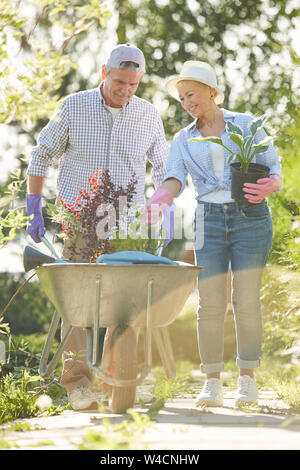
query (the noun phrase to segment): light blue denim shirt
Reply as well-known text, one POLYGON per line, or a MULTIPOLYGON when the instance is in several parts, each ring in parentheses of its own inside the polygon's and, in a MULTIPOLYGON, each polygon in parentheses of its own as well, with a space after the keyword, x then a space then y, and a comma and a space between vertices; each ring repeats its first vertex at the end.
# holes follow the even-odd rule
MULTIPOLYGON (((228 158, 231 154, 224 148, 224 176, 222 180, 218 179, 214 172, 210 149, 211 145, 209 142, 189 142, 189 139, 202 136, 196 126, 197 118, 189 125, 177 133, 172 142, 167 163, 167 171, 163 181, 172 177, 178 179, 182 185, 180 193, 184 190, 187 175, 190 174, 193 182, 196 193, 196 197, 200 197, 212 191, 225 190, 231 190, 231 173, 228 158)), ((254 157, 253 162, 264 164, 270 168, 270 174, 276 174, 281 175, 281 168, 278 155, 271 141, 267 151, 254 157)), ((254 118, 248 114, 232 112, 222 108, 225 122, 231 121, 240 126, 244 131, 244 135, 250 135, 248 125, 254 118)), ((222 134, 222 138, 224 145, 235 153, 239 151, 238 145, 233 142, 229 137, 225 128, 222 134)), ((255 143, 262 141, 267 135, 264 129, 260 129, 255 136, 255 143)))

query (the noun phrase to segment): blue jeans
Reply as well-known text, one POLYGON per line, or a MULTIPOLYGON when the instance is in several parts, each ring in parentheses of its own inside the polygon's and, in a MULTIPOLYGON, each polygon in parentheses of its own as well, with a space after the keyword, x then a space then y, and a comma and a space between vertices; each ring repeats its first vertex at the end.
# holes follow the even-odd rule
POLYGON ((206 373, 221 372, 224 368, 223 352, 224 346, 224 322, 227 305, 227 282, 228 272, 231 267, 232 275, 232 303, 234 314, 237 344, 237 364, 240 368, 251 369, 258 367, 260 363, 262 340, 262 321, 260 301, 260 293, 263 270, 265 266, 272 243, 272 222, 267 204, 264 200, 262 203, 241 208, 235 203, 219 204, 199 202, 195 213, 195 253, 198 266, 204 267, 199 276, 199 304, 197 328, 199 349, 202 371, 206 373))

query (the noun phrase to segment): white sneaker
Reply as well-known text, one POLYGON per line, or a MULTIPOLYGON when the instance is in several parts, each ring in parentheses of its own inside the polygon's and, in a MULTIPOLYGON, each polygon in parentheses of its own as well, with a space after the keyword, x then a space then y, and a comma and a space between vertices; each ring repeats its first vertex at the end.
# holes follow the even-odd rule
POLYGON ((209 378, 205 381, 203 389, 196 399, 195 406, 210 406, 212 407, 223 406, 223 396, 222 383, 220 379, 216 378, 209 378))
POLYGON ((249 404, 255 404, 258 400, 258 391, 255 379, 247 375, 242 375, 244 376, 239 376, 238 383, 238 389, 236 395, 235 405, 238 406, 249 404))
POLYGON ((94 393, 89 389, 85 387, 80 387, 75 389, 70 393, 69 398, 69 402, 73 410, 78 410, 97 409, 98 403, 102 399, 103 395, 100 393, 94 393))

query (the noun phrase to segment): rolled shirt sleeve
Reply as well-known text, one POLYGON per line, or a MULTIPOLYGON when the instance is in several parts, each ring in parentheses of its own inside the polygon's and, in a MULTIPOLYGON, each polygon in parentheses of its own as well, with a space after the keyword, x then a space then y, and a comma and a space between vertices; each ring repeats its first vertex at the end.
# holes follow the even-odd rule
POLYGON ((183 191, 185 187, 187 175, 188 175, 188 171, 185 165, 184 160, 184 152, 182 147, 184 144, 183 140, 180 137, 180 132, 174 138, 171 144, 169 155, 167 162, 167 169, 166 174, 163 181, 165 181, 170 178, 175 178, 181 182, 181 187, 180 191, 177 196, 178 197, 183 191))

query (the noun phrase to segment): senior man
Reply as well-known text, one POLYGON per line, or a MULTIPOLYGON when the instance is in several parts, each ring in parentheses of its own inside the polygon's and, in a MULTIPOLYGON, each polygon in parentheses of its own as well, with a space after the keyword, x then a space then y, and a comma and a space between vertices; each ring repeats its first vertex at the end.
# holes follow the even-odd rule
MULTIPOLYGON (((128 44, 121 44, 112 50, 105 65, 102 66, 102 80, 99 87, 70 95, 63 102, 53 117, 41 132, 38 141, 37 146, 33 148, 27 173, 28 177, 27 212, 35 215, 27 231, 35 242, 40 242, 40 238, 45 232, 42 210, 42 192, 48 168, 59 162, 57 196, 68 203, 72 203, 80 189, 88 189, 88 178, 95 169, 108 170, 116 185, 126 187, 134 171, 137 181, 133 203, 143 205, 144 199, 146 164, 147 157, 152 165, 152 179, 156 189, 161 183, 165 174, 168 148, 161 119, 157 110, 152 104, 136 96, 136 91, 145 71, 145 59, 141 50, 128 44)), ((61 381, 67 391, 71 407, 76 410, 93 408, 97 403, 97 396, 92 388, 93 375, 83 356, 78 359, 75 355, 86 349, 85 334, 81 328, 74 328, 66 345, 63 360, 63 371, 61 381), (75 354, 68 355, 67 350, 75 354)), ((64 256, 68 258, 68 250, 65 244, 64 256)), ((67 326, 62 323, 62 336, 67 326)))

